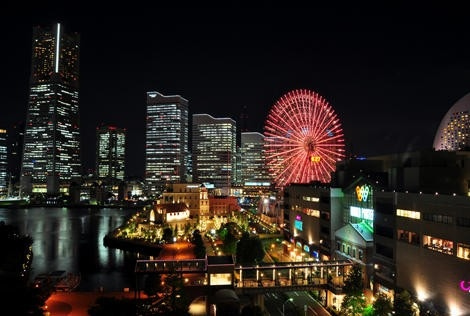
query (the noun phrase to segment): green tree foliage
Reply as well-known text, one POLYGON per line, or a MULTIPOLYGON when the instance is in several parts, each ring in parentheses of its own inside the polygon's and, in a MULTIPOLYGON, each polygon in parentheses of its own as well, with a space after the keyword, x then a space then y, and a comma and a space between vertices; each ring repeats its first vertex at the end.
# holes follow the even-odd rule
POLYGON ((365 296, 364 298, 363 292, 362 269, 360 265, 356 264, 351 269, 347 275, 344 281, 343 291, 345 294, 341 307, 341 315, 345 315, 356 316, 362 315, 366 305, 365 296))
POLYGON ((191 240, 192 244, 194 244, 195 245, 194 250, 194 254, 196 258, 200 259, 205 258, 206 252, 206 248, 203 241, 202 237, 199 230, 195 230, 193 233, 191 240))
POLYGON ((393 310, 393 305, 391 301, 387 296, 383 294, 379 294, 373 304, 373 315, 376 316, 388 316, 393 310))
POLYGON ((265 255, 265 252, 261 241, 258 236, 250 236, 248 232, 243 232, 242 236, 237 245, 236 252, 236 258, 237 264, 246 265, 251 265, 256 264, 262 261, 265 255))
POLYGON ((14 315, 43 315, 44 312, 42 308, 50 293, 51 292, 28 285, 27 281, 29 276, 32 254, 32 248, 33 240, 31 236, 27 235, 21 235, 17 226, 7 225, 4 221, 0 221, 0 301, 5 304, 2 304, 3 312, 7 311, 9 307, 14 309, 14 315), (18 302, 11 306, 10 302, 18 302))
POLYGON ((171 243, 173 238, 173 232, 171 228, 170 227, 166 227, 165 229, 164 227, 162 239, 167 243, 171 243))
POLYGON ((227 235, 226 233, 224 240, 223 238, 223 250, 225 254, 234 254, 236 251, 237 244, 238 240, 235 236, 231 231, 227 231, 227 235))
POLYGON ((395 295, 394 302, 394 307, 395 313, 396 315, 405 316, 411 316, 415 315, 414 311, 413 310, 413 300, 411 295, 408 291, 404 290, 401 291, 395 295))

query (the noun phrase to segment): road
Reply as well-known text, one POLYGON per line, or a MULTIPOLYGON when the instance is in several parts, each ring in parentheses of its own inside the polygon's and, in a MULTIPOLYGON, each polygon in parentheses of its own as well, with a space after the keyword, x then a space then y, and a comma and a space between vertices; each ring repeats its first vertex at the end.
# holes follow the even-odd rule
POLYGON ((279 293, 268 293, 264 295, 265 303, 265 308, 269 315, 282 315, 282 306, 284 303, 284 311, 286 316, 302 315, 309 316, 332 316, 329 312, 309 294, 304 291, 297 291, 293 292, 285 292, 285 296, 279 293), (292 301, 288 300, 292 298, 292 301))

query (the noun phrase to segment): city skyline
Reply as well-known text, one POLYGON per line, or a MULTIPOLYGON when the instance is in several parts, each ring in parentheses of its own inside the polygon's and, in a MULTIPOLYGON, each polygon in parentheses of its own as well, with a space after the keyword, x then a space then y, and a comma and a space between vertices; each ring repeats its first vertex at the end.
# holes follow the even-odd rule
POLYGON ((279 7, 267 3, 249 8, 237 3, 232 3, 226 7, 166 7, 143 13, 144 8, 118 9, 99 8, 88 13, 86 7, 72 9, 35 6, 1 13, 1 26, 6 30, 5 41, 10 49, 2 51, 0 61, 4 74, 0 87, 4 104, 0 127, 11 131, 13 124, 25 120, 29 83, 32 30, 35 25, 49 26, 60 21, 66 30, 81 33, 80 78, 80 108, 84 166, 91 169, 95 164, 95 130, 101 124, 111 124, 128 131, 127 168, 127 175, 143 176, 144 162, 146 92, 157 91, 165 95, 179 95, 188 100, 189 114, 206 113, 216 117, 229 117, 241 124, 240 117, 245 108, 247 119, 243 124, 252 132, 263 132, 264 122, 270 109, 282 95, 294 89, 309 89, 322 95, 338 114, 344 129, 347 154, 376 155, 432 146, 434 137, 441 120, 452 105, 469 92, 470 65, 465 38, 465 26, 461 7, 439 7, 429 3, 427 7, 394 6, 368 8, 318 7, 307 10, 301 6, 279 7))

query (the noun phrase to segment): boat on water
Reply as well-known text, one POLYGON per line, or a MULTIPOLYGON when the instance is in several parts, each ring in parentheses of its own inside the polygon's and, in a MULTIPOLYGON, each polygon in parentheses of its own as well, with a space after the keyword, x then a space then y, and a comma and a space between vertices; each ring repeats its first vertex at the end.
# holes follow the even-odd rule
POLYGON ((0 198, 0 207, 19 207, 29 205, 29 199, 27 198, 18 197, 14 196, 8 196, 10 197, 6 197, 0 198))
POLYGON ((55 291, 62 292, 70 292, 77 288, 80 283, 81 279, 80 273, 67 273, 63 270, 57 270, 46 274, 44 273, 37 275, 33 283, 36 288, 51 288, 55 291))
POLYGON ((72 273, 68 273, 65 277, 59 280, 54 286, 55 291, 68 292, 70 292, 77 288, 80 283, 81 279, 81 275, 79 274, 72 273))

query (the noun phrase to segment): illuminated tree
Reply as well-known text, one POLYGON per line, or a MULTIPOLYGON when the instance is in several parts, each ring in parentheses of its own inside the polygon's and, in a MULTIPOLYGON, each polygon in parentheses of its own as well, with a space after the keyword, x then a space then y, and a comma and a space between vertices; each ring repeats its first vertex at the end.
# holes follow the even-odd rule
POLYGON ((391 314, 393 310, 393 305, 391 301, 387 296, 383 294, 379 294, 373 304, 373 311, 374 309, 373 315, 376 316, 387 316, 391 314))
POLYGON ((351 269, 347 275, 344 281, 343 291, 345 294, 341 307, 341 315, 359 316, 362 315, 364 310, 366 306, 366 302, 365 297, 363 293, 362 269, 360 265, 354 264, 351 269))
POLYGON ((408 291, 404 290, 402 290, 402 291, 396 294, 394 300, 394 310, 396 315, 405 316, 411 316, 415 315, 415 313, 413 309, 413 300, 411 295, 408 291))

